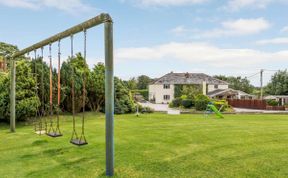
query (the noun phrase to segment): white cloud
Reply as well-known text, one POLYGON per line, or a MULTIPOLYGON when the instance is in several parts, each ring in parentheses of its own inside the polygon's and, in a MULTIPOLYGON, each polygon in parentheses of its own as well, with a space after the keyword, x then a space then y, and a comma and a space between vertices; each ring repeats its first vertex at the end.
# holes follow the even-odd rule
POLYGON ((38 7, 39 6, 35 5, 36 4, 32 2, 27 0, 0 0, 0 4, 5 5, 3 6, 14 7, 24 8, 33 9, 37 9, 38 7))
POLYGON ((116 60, 148 60, 150 61, 161 60, 164 62, 168 60, 179 60, 193 64, 197 65, 199 64, 216 67, 225 68, 229 67, 237 69, 245 69, 258 67, 268 63, 272 60, 275 62, 282 62, 287 61, 288 55, 288 51, 271 52, 267 52, 250 49, 232 49, 220 48, 204 43, 182 43, 170 42, 172 43, 162 44, 157 46, 149 47, 133 48, 135 47, 127 48, 121 48, 116 50, 116 60))
POLYGON ((225 21, 221 23, 222 28, 216 28, 211 30, 207 30, 191 29, 193 30, 183 29, 185 28, 181 26, 174 28, 176 29, 172 29, 172 31, 180 33, 185 31, 185 32, 189 31, 196 35, 194 35, 193 38, 211 38, 227 36, 234 36, 251 35, 259 33, 269 28, 271 25, 268 21, 263 18, 257 18, 253 19, 240 19, 228 21, 225 21))
POLYGON ((158 6, 156 7, 163 6, 178 6, 189 5, 200 4, 208 1, 210 0, 121 0, 125 2, 127 2, 125 1, 131 2, 139 6, 158 6))
POLYGON ((170 30, 171 32, 177 35, 181 35, 189 31, 188 29, 187 29, 183 26, 178 26, 170 30))
POLYGON ((226 9, 232 11, 236 11, 242 8, 252 7, 253 8, 264 8, 272 1, 270 0, 232 0, 228 1, 227 7, 226 5, 225 7, 226 9))
POLYGON ((281 31, 282 32, 288 32, 288 26, 286 26, 282 28, 281 31))
POLYGON ((34 10, 44 8, 46 7, 53 8, 67 12, 71 13, 80 12, 84 12, 93 9, 91 6, 85 4, 80 0, 35 0, 0 0, 0 5, 4 5, 4 6, 20 8, 32 9, 34 10))
POLYGON ((229 11, 237 11, 244 8, 255 9, 265 9, 269 4, 274 3, 287 3, 287 0, 229 0, 225 6, 224 5, 224 9, 225 9, 229 11))
POLYGON ((284 38, 284 37, 282 38, 278 38, 268 39, 257 41, 256 44, 261 45, 273 45, 277 44, 275 45, 280 44, 288 44, 288 38, 284 38))

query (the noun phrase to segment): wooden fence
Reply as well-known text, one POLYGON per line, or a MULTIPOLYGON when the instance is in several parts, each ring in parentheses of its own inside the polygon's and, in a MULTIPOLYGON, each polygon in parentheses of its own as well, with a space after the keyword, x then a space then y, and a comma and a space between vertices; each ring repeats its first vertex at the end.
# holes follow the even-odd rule
POLYGON ((269 110, 285 110, 285 107, 283 106, 269 106, 265 100, 249 100, 233 99, 227 99, 229 105, 233 106, 234 107, 243 108, 252 109, 269 110))

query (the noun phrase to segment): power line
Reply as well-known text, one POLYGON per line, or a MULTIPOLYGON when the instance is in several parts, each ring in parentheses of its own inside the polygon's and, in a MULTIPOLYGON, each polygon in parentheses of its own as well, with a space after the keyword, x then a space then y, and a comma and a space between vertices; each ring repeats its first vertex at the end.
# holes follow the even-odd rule
POLYGON ((261 73, 259 72, 256 73, 250 76, 244 78, 247 78, 248 79, 253 77, 261 73))

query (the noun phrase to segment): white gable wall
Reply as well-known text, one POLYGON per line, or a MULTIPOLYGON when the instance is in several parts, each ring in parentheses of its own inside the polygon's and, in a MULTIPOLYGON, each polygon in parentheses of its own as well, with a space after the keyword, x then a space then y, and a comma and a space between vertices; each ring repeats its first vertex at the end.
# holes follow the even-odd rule
POLYGON ((218 85, 218 88, 214 87, 217 85, 208 85, 208 92, 215 91, 213 90, 220 89, 228 89, 228 85, 218 85))
POLYGON ((170 88, 168 89, 164 88, 164 85, 149 85, 149 101, 155 99, 155 103, 159 104, 164 103, 166 104, 167 103, 171 102, 174 98, 174 85, 170 84, 170 88), (169 99, 164 99, 164 95, 167 95, 171 98, 169 99))
MULTIPOLYGON (((165 104, 171 102, 174 98, 174 85, 170 84, 170 88, 169 89, 165 89, 163 84, 152 84, 154 85, 149 85, 149 101, 154 100, 156 101, 154 102, 158 104, 165 103, 165 104), (166 95, 170 96, 170 99, 164 99, 164 95, 166 95)), ((210 92, 213 91, 217 89, 228 89, 228 85, 218 85, 218 88, 215 88, 215 85, 208 85, 207 89, 209 93, 210 92)))

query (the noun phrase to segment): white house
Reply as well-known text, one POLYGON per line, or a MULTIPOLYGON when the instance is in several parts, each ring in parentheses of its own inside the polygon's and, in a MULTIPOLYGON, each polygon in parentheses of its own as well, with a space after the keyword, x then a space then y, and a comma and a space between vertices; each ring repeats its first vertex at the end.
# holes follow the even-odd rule
POLYGON ((270 99, 278 101, 282 106, 288 104, 288 95, 272 95, 264 97, 265 100, 272 100, 270 99))
POLYGON ((163 76, 155 81, 151 84, 149 86, 149 100, 159 104, 162 103, 167 103, 171 102, 174 98, 174 90, 176 85, 200 85, 203 89, 205 93, 213 91, 219 89, 228 89, 228 83, 224 81, 217 79, 203 73, 175 73, 171 72, 163 76))
POLYGON ((208 96, 211 98, 216 99, 242 99, 247 100, 252 99, 256 99, 256 96, 249 94, 239 90, 235 90, 230 88, 226 89, 217 89, 213 91, 208 92, 207 95, 208 96))

